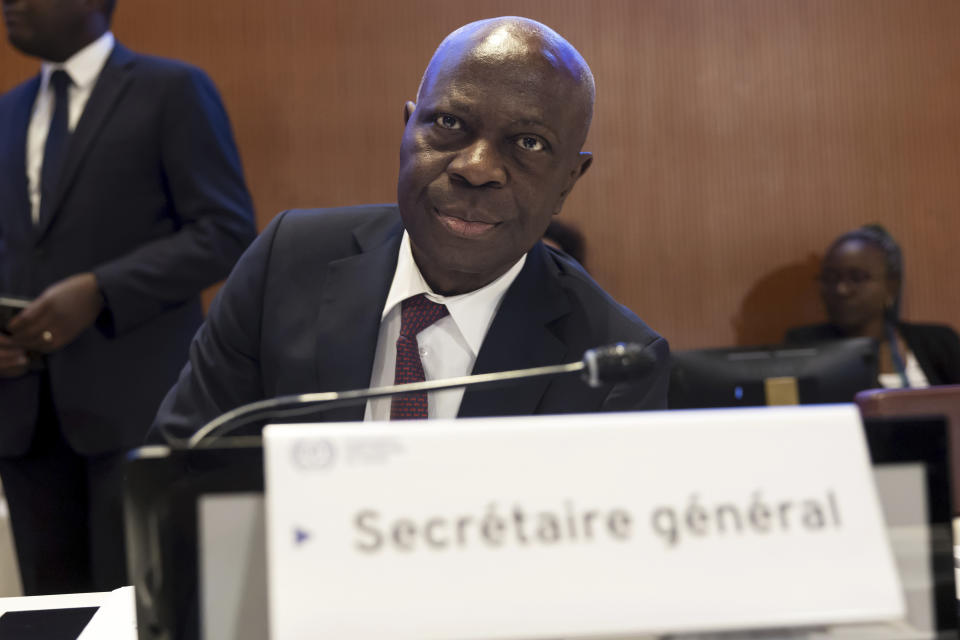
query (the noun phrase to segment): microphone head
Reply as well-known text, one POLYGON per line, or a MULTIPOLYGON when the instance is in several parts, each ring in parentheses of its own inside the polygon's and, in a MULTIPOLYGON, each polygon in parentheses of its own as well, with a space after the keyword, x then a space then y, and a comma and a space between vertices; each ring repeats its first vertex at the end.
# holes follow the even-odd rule
POLYGON ((637 343, 615 343, 615 344, 589 349, 584 353, 583 362, 585 367, 582 376, 589 386, 595 387, 633 379, 649 371, 655 363, 655 355, 637 343))

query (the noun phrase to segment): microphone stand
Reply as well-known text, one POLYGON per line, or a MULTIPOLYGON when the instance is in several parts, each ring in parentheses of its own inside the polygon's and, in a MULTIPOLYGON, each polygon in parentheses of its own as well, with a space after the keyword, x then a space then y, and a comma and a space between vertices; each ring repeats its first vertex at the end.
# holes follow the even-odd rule
POLYGON ((181 438, 164 432, 164 436, 171 447, 192 449, 205 446, 242 426, 264 418, 288 418, 314 414, 322 404, 322 410, 352 405, 373 398, 416 392, 434 391, 464 386, 490 388, 517 380, 548 376, 562 376, 583 371, 586 384, 596 388, 603 384, 631 378, 641 371, 645 371, 653 359, 640 345, 618 343, 613 345, 587 350, 581 361, 509 371, 474 375, 366 389, 280 396, 243 405, 221 415, 208 423, 188 438, 181 438))

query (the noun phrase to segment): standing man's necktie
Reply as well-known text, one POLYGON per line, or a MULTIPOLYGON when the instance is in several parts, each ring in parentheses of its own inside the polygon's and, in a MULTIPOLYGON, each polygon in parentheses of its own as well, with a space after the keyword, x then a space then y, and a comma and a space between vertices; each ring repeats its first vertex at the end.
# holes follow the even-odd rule
POLYGON ((72 83, 70 76, 63 70, 56 70, 51 75, 49 82, 54 91, 55 97, 54 109, 45 145, 41 174, 41 192, 39 222, 42 222, 51 213, 52 199, 57 186, 69 136, 68 122, 69 118, 69 87, 72 83))
MULTIPOLYGON (((394 384, 401 384, 424 381, 425 377, 419 352, 417 334, 444 316, 449 315, 445 305, 434 303, 421 294, 402 301, 400 335, 396 344, 397 348, 394 384)), ((391 403, 391 420, 410 419, 424 419, 428 417, 426 392, 418 392, 394 396, 391 403)))

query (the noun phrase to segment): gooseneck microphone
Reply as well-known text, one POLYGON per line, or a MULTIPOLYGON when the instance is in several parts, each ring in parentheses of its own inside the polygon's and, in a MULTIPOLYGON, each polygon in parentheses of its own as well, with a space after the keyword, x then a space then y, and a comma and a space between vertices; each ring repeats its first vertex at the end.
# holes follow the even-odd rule
POLYGON ((267 419, 288 418, 309 415, 322 410, 358 404, 372 398, 416 392, 432 391, 461 387, 492 387, 518 380, 548 376, 556 377, 580 372, 585 383, 592 387, 633 379, 647 372, 655 363, 655 355, 636 343, 617 343, 587 350, 581 360, 570 363, 404 384, 365 389, 280 396, 243 405, 225 413, 208 423, 187 439, 164 434, 169 444, 174 447, 194 448, 204 446, 251 422, 267 419))

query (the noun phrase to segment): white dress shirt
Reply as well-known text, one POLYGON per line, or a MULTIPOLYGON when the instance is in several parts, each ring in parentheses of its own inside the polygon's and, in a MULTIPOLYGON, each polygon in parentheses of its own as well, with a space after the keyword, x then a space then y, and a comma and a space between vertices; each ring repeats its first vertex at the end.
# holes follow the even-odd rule
POLYGON ((98 78, 114 46, 115 40, 113 34, 109 31, 62 63, 42 63, 40 85, 27 131, 26 166, 32 220, 35 225, 39 219, 41 191, 41 172, 45 147, 55 105, 55 94, 49 84, 51 75, 55 70, 62 69, 67 72, 72 81, 68 91, 69 106, 68 121, 68 131, 72 133, 77 125, 98 78))
MULTIPOLYGON (((426 381, 467 375, 471 373, 478 353, 504 295, 519 273, 526 261, 526 254, 503 275, 483 288, 464 294, 448 297, 434 293, 424 279, 413 257, 408 234, 404 231, 395 272, 383 311, 370 383, 371 388, 394 384, 396 353, 396 342, 399 337, 401 321, 401 302, 409 297, 423 293, 431 301, 445 305, 450 313, 416 335, 426 381)), ((460 388, 428 393, 428 418, 456 418, 465 390, 460 388)), ((390 420, 391 397, 368 400, 364 420, 390 420)))
MULTIPOLYGON (((929 382, 913 352, 908 350, 906 354, 905 373, 908 381, 911 388, 926 388, 930 386, 929 382)), ((878 375, 881 387, 889 389, 903 388, 903 382, 899 373, 882 373, 878 375)))

